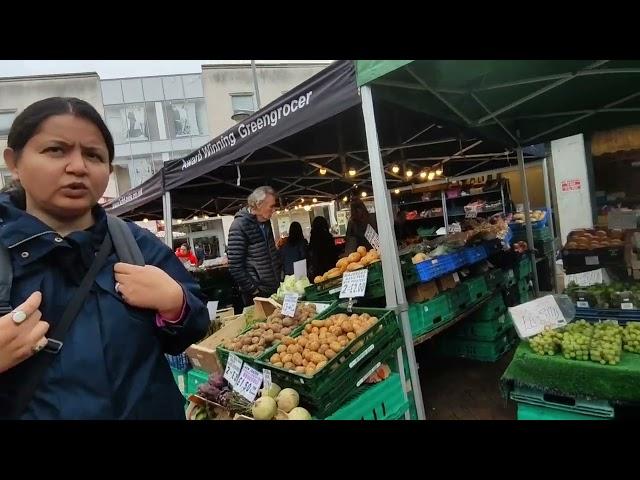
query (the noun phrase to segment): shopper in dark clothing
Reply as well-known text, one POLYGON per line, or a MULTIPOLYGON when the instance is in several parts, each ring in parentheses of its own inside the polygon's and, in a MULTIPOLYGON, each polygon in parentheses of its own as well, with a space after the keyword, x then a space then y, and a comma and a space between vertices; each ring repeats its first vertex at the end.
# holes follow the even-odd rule
POLYGON ((365 246, 369 251, 372 247, 364 235, 369 224, 377 233, 377 226, 375 217, 370 214, 362 201, 356 198, 351 201, 351 215, 347 226, 345 252, 347 255, 356 251, 359 246, 365 246))
POLYGON ((294 268, 293 263, 306 259, 307 248, 308 246, 307 242, 303 235, 301 224, 295 221, 290 224, 289 230, 289 234, 284 244, 279 251, 282 261, 285 275, 294 275, 294 268))
POLYGON ((322 275, 329 270, 334 267, 338 259, 338 251, 333 236, 330 232, 327 220, 323 217, 319 216, 314 218, 311 229, 309 251, 309 268, 308 274, 311 281, 317 276, 322 275))
POLYGON ((252 304, 254 297, 259 296, 267 297, 276 292, 282 278, 282 265, 275 243, 270 221, 276 206, 276 193, 271 187, 265 186, 256 189, 248 198, 248 207, 241 210, 237 213, 229 231, 228 252, 230 273, 239 286, 246 306, 252 304))

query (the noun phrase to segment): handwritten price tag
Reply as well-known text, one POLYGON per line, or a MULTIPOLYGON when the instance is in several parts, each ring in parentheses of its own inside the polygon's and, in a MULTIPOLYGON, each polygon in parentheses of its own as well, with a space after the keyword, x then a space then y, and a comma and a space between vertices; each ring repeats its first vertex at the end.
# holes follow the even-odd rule
POLYGON ((264 388, 265 390, 269 390, 271 388, 272 384, 272 380, 271 371, 267 369, 263 369, 263 382, 264 388))
POLYGON ((367 283, 368 269, 362 269, 351 272, 344 272, 339 298, 355 298, 364 296, 367 283))
POLYGON ((229 382, 232 387, 235 387, 238 381, 242 367, 243 361, 233 353, 229 353, 225 370, 223 377, 229 382))
POLYGON ((603 283, 604 282, 603 269, 592 270, 592 271, 574 274, 566 275, 566 283, 567 285, 572 282, 576 283, 579 286, 585 287, 603 283))
POLYGON ((462 229, 459 223, 452 223, 454 224, 450 224, 447 228, 447 232, 450 233, 458 233, 462 231, 462 229))
POLYGON ((566 325, 566 320, 553 295, 549 295, 508 309, 511 315, 518 334, 522 338, 527 338, 542 332, 546 328, 550 328, 554 329, 566 325))
POLYGON ((371 226, 372 225, 367 225, 367 228, 365 232, 365 237, 372 247, 379 252, 381 251, 380 247, 379 238, 378 234, 375 231, 371 226))
POLYGON ((281 311, 283 316, 294 317, 295 313, 299 296, 298 294, 294 293, 285 294, 283 303, 281 311))
POLYGON ((476 218, 478 214, 478 212, 476 208, 474 207, 475 208, 467 209, 465 213, 465 218, 476 218))
POLYGON ((242 368, 237 384, 234 388, 235 390, 248 400, 252 402, 254 401, 261 386, 263 381, 263 374, 257 370, 246 364, 242 368))

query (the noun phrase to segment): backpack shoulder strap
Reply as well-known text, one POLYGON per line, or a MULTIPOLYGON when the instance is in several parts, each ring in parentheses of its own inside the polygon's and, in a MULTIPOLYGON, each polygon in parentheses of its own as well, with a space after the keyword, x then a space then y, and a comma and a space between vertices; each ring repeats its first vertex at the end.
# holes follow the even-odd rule
POLYGON ((144 257, 133 235, 126 222, 118 217, 108 214, 107 217, 108 228, 113 244, 115 250, 118 257, 121 262, 142 266, 145 265, 144 257))
POLYGON ((10 312, 13 308, 10 304, 10 296, 13 277, 12 266, 9 250, 1 244, 0 247, 0 316, 4 315, 10 312))

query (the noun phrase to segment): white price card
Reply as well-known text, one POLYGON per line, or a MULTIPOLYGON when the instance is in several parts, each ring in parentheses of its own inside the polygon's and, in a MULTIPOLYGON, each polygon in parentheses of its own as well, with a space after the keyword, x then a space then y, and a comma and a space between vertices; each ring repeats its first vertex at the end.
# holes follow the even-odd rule
POLYGON ((281 311, 283 316, 294 317, 295 313, 299 296, 297 293, 286 293, 284 298, 281 311))
POLYGON ((565 281, 566 285, 572 282, 579 286, 585 287, 603 283, 605 283, 605 279, 603 274, 604 270, 602 269, 598 269, 591 271, 573 274, 566 275, 566 279, 565 281))
POLYGON ((209 315, 210 320, 211 322, 215 321, 217 313, 218 305, 219 301, 208 301, 207 303, 207 307, 209 315))
POLYGON ((576 304, 577 307, 582 308, 590 308, 588 301, 577 301, 576 304))
POLYGON ((550 328, 554 329, 566 325, 566 320, 553 295, 549 295, 526 303, 508 308, 512 318, 518 334, 522 338, 526 338, 540 333, 546 328, 550 328))
POLYGON ((242 367, 243 361, 237 356, 233 353, 229 353, 225 370, 223 377, 229 382, 232 387, 235 387, 237 382, 239 378, 242 367))
POLYGON ((454 224, 450 224, 447 228, 447 233, 459 233, 463 230, 462 229, 459 223, 452 223, 454 224))
POLYGON ((265 390, 269 390, 271 388, 272 384, 272 378, 271 371, 267 369, 263 369, 263 385, 265 390))
POLYGON ((380 247, 379 238, 378 234, 376 232, 372 227, 370 224, 368 224, 365 233, 365 237, 372 247, 373 248, 379 252, 381 251, 380 247))
POLYGON ((585 264, 589 266, 598 265, 600 265, 599 258, 598 256, 589 256, 585 257, 585 264))
POLYGON ((254 401, 261 386, 263 381, 263 374, 245 363, 239 376, 237 384, 235 385, 234 390, 241 394, 243 397, 252 402, 254 401))
POLYGON ((478 212, 476 208, 470 208, 472 209, 468 209, 465 213, 465 218, 476 218, 478 214, 478 212))
POLYGON ((343 275, 341 290, 338 298, 355 298, 364 296, 367 283, 368 269, 361 269, 351 272, 345 272, 343 275))
POLYGON ((621 304, 621 309, 626 310, 633 310, 634 308, 634 307, 633 303, 629 302, 624 302, 622 303, 621 304))
POLYGON ((304 259, 293 263, 294 273, 296 279, 299 280, 304 278, 307 277, 307 263, 306 259, 304 259))

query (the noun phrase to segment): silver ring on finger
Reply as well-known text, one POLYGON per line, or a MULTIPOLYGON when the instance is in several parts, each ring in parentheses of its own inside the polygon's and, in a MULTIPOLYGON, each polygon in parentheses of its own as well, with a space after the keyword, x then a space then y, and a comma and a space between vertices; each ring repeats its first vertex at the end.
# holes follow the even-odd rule
POLYGON ((114 288, 115 292, 121 295, 120 289, 121 285, 120 282, 116 282, 114 288))
POLYGON ((27 319, 27 315, 24 311, 20 310, 15 310, 12 315, 12 319, 15 324, 18 325, 25 321, 27 319))

